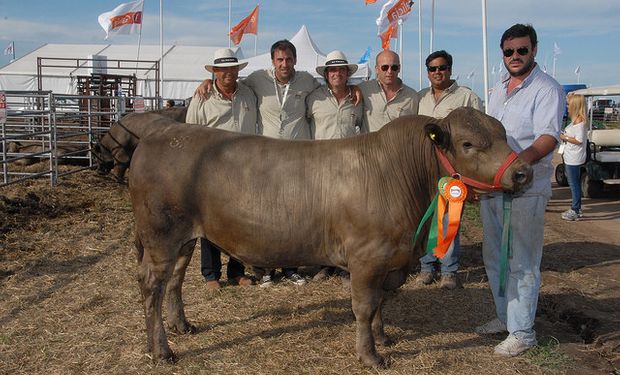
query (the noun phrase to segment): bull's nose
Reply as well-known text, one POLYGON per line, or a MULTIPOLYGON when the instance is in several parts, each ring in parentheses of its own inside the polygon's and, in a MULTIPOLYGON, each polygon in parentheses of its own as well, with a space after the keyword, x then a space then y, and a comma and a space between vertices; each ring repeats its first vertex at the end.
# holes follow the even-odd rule
POLYGON ((523 184, 527 182, 528 178, 528 177, 527 173, 520 171, 518 171, 513 174, 513 182, 517 183, 518 184, 523 184))

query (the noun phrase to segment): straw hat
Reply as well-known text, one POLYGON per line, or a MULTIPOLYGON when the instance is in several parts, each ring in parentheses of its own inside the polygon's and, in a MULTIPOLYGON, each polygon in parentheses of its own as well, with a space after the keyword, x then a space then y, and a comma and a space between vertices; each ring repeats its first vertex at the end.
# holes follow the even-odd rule
POLYGON ((219 49, 214 52, 213 64, 206 64, 205 69, 210 72, 213 72, 213 67, 226 67, 239 66, 239 70, 245 68, 248 64, 248 62, 239 62, 237 58, 232 50, 227 48, 222 48, 224 49, 219 49))
POLYGON ((325 64, 320 66, 316 66, 316 70, 319 75, 324 76, 324 73, 327 67, 346 66, 349 68, 349 77, 355 73, 358 68, 358 64, 349 64, 343 52, 336 50, 331 52, 327 55, 325 64))

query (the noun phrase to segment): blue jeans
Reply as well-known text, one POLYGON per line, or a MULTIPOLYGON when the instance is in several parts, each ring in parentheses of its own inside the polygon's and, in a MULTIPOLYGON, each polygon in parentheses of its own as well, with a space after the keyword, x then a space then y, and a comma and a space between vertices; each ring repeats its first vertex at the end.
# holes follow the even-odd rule
MULTIPOLYGON (((427 272, 432 273, 435 269, 436 264, 440 264, 440 269, 442 274, 455 274, 459 267, 460 245, 460 227, 455 237, 444 256, 443 261, 431 254, 426 254, 420 258, 421 272, 427 272)), ((444 215, 443 223, 445 232, 447 230, 448 222, 448 215, 444 215)))
POLYGON ((531 195, 514 198, 512 204, 511 222, 512 230, 512 254, 508 265, 505 296, 499 296, 502 228, 503 218, 503 198, 501 194, 489 194, 481 198, 481 214, 483 225, 483 259, 495 305, 497 318, 501 321, 506 323, 508 332, 516 336, 528 344, 536 344, 536 334, 534 330, 534 324, 541 281, 540 264, 541 264, 544 235, 544 217, 547 198, 541 195, 531 195))
POLYGON ((572 200, 571 209, 576 212, 579 212, 581 209, 581 165, 565 165, 565 172, 571 191, 572 200))

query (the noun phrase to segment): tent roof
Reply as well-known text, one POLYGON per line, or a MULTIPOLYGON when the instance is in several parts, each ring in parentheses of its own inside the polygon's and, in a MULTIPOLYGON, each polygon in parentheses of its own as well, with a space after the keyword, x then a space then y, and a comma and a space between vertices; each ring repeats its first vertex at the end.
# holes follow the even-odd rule
MULTIPOLYGON (((133 45, 101 44, 46 44, 19 58, 0 69, 0 74, 15 75, 37 75, 37 57, 52 58, 86 59, 91 55, 103 55, 109 60, 134 60, 138 58, 137 46, 133 45)), ((208 77, 209 73, 204 69, 204 65, 211 61, 215 50, 226 47, 210 46, 192 46, 164 45, 164 61, 163 68, 165 81, 186 80, 197 81, 208 77)), ((71 68, 45 67, 42 73, 47 76, 89 75, 86 62, 81 60, 82 67, 75 66, 71 68)), ((139 60, 156 61, 160 59, 160 45, 140 45, 140 51, 139 60)), ((235 47, 233 50, 239 58, 244 58, 240 48, 235 47)), ((110 69, 109 74, 132 74, 110 69)), ((69 66, 73 62, 59 63, 55 61, 54 65, 69 66)), ((140 78, 147 74, 144 70, 136 74, 140 78)), ((123 66, 132 66, 128 63, 123 66)))
MULTIPOLYGON (((305 25, 302 25, 300 29, 290 40, 296 48, 297 56, 297 62, 295 66, 295 70, 308 72, 317 78, 323 78, 316 71, 316 66, 324 64, 327 56, 321 52, 311 37, 305 25)), ((270 52, 246 59, 249 65, 240 72, 240 77, 246 77, 254 71, 262 69, 266 69, 272 67, 270 52)), ((368 63, 358 64, 358 70, 351 78, 368 79, 370 75, 369 70, 368 63)))
POLYGON ((574 91, 571 93, 575 94, 587 96, 616 96, 620 95, 620 85, 613 85, 609 86, 593 87, 574 91))

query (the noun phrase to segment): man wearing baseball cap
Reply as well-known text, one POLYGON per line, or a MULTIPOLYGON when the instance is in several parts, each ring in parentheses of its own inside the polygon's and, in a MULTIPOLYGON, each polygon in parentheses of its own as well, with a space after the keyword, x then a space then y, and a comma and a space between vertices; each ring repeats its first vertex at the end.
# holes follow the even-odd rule
MULTIPOLYGON (((208 99, 194 98, 190 103, 186 118, 186 123, 194 123, 225 130, 257 135, 257 100, 252 90, 240 82, 237 82, 239 71, 246 66, 247 62, 239 62, 232 50, 225 48, 214 51, 213 64, 206 64, 205 69, 214 74, 215 78, 208 99)), ((222 268, 220 250, 207 239, 201 238, 201 272, 207 283, 207 289, 220 289, 221 266, 222 268)), ((227 276, 230 284, 245 285, 253 284, 252 280, 245 276, 245 268, 240 262, 231 257, 227 267, 227 276)))

